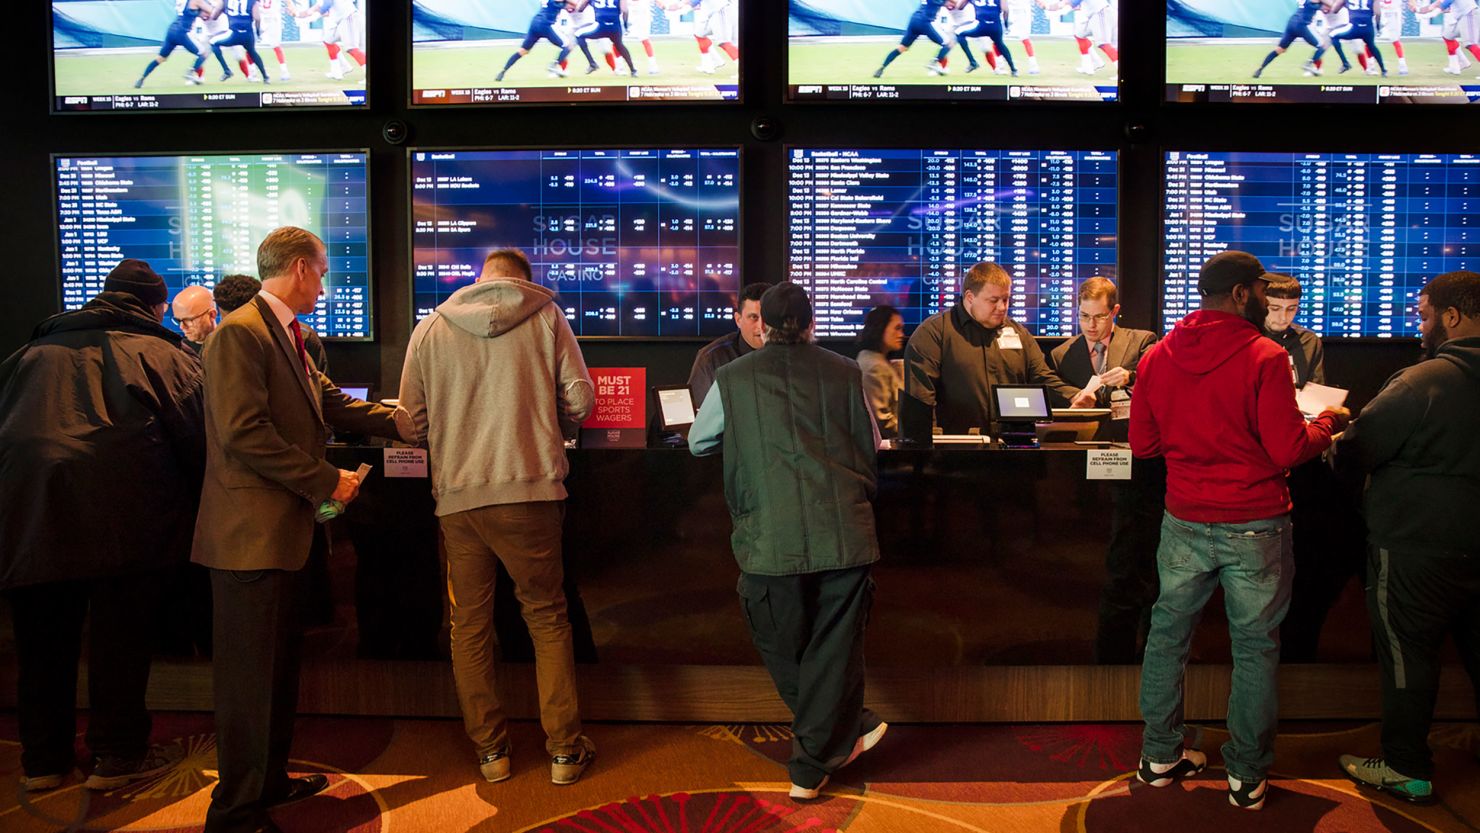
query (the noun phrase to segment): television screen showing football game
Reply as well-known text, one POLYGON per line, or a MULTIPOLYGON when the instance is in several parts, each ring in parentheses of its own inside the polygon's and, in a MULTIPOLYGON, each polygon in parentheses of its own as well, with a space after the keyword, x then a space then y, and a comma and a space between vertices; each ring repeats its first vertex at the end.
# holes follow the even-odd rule
POLYGON ((1480 269, 1480 155, 1333 153, 1178 152, 1165 154, 1163 326, 1169 331, 1176 321, 1198 308, 1197 277, 1202 262, 1226 248, 1254 253, 1269 271, 1294 276, 1302 286, 1297 322, 1326 337, 1384 338, 1417 335, 1417 292, 1428 280, 1447 271, 1480 269))
POLYGON ((972 100, 1115 101, 1118 97, 1118 0, 789 0, 788 91, 792 100, 882 101, 920 99, 972 100))
POLYGON ((958 300, 964 275, 977 262, 992 261, 1002 265, 1014 279, 1010 315, 1040 337, 1074 335, 1078 284, 1093 276, 1115 279, 1117 259, 1117 157, 1112 151, 898 149, 792 149, 788 150, 789 278, 805 287, 813 298, 818 336, 852 337, 870 308, 884 303, 898 308, 909 330, 928 317, 951 308, 958 300))
POLYGON ((413 0, 412 104, 417 105, 479 105, 588 102, 739 101, 741 0, 413 0))
POLYGON ((1475 0, 1167 0, 1166 92, 1169 102, 1249 102, 1425 104, 1463 104, 1480 100, 1480 17, 1475 0))
POLYGON ((418 322, 459 289, 477 280, 489 252, 515 246, 529 256, 535 281, 552 289, 578 337, 709 338, 733 331, 733 304, 739 288, 740 158, 737 148, 690 149, 564 149, 412 151, 412 303, 418 322))
POLYGON ((55 111, 131 112, 154 110, 364 106, 367 87, 365 25, 370 0, 51 0, 55 111))
POLYGON ((166 281, 171 299, 187 285, 212 287, 225 275, 240 274, 257 277, 256 248, 270 230, 285 225, 299 226, 317 234, 326 244, 329 268, 316 311, 300 318, 325 338, 366 339, 373 337, 369 263, 369 225, 366 152, 97 157, 63 156, 54 158, 62 308, 76 310, 101 291, 107 274, 124 258, 145 259, 166 281))

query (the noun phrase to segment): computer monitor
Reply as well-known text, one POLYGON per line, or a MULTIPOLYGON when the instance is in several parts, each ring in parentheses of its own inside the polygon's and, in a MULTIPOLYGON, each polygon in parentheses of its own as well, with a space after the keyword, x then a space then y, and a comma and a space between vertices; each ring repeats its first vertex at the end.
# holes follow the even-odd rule
POLYGON ((1049 407, 1046 387, 1042 385, 995 385, 993 389, 993 402, 998 422, 1029 423, 1050 418, 1051 412, 1049 407))
POLYGON ((656 411, 659 427, 664 431, 678 431, 685 430, 695 421, 696 413, 690 390, 686 385, 674 385, 672 386, 658 386, 653 389, 659 406, 656 411))

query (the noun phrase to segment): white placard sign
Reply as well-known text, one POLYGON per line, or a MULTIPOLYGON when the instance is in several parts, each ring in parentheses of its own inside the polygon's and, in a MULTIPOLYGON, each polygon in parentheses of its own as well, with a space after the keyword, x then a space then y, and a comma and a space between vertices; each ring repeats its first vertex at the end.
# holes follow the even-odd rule
POLYGON ((1088 480, 1131 480, 1132 452, 1126 449, 1092 449, 1087 451, 1087 461, 1086 476, 1088 480))
POLYGON ((417 448, 398 448, 388 447, 384 449, 384 456, 385 476, 389 478, 428 478, 428 450, 417 448))

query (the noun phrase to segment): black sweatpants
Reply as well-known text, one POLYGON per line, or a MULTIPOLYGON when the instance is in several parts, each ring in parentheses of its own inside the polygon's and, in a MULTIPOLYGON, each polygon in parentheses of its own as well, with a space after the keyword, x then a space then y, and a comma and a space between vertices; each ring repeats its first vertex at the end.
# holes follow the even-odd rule
POLYGON ((1382 747, 1389 767, 1410 778, 1433 780, 1432 754, 1427 741, 1437 697, 1441 647, 1446 634, 1452 632, 1480 704, 1480 553, 1454 557, 1440 557, 1373 548, 1370 557, 1367 587, 1368 606, 1383 679, 1382 747))
POLYGON ((788 766, 792 783, 811 788, 846 761, 858 737, 878 727, 880 719, 864 707, 864 634, 874 591, 869 566, 854 568, 788 576, 767 576, 742 573, 736 586, 753 639, 781 697, 793 715, 793 750, 788 766))
POLYGON ((85 740, 93 755, 133 759, 146 753, 152 721, 144 703, 164 576, 159 571, 142 574, 93 580, 47 583, 11 589, 4 593, 12 608, 18 666, 18 714, 22 767, 28 777, 70 773, 75 766, 76 700, 84 623, 88 624, 88 684, 90 711, 85 740))

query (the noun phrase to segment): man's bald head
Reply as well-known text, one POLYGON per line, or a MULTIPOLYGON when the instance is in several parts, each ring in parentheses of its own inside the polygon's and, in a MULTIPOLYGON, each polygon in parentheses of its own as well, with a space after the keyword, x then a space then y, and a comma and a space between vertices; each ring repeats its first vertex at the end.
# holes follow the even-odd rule
POLYGON ((172 303, 172 314, 187 339, 198 344, 203 342, 216 328, 218 316, 216 306, 211 291, 199 285, 192 285, 181 290, 175 297, 172 303))

